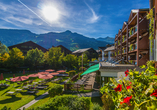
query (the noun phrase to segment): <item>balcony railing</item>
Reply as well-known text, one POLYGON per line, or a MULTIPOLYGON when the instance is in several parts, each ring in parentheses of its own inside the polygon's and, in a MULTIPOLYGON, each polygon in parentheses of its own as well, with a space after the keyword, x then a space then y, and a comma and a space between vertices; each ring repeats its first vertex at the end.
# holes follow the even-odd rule
POLYGON ((137 33, 137 25, 135 26, 130 28, 129 33, 129 37, 135 33, 136 31, 137 33))
POLYGON ((137 49, 137 43, 133 43, 135 44, 130 44, 129 49, 129 51, 133 51, 137 49))

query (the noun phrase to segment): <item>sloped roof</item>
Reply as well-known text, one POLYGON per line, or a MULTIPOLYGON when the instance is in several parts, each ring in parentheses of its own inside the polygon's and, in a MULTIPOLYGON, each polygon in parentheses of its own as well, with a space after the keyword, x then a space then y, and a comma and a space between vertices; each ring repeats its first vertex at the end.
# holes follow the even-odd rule
POLYGON ((98 47, 99 49, 104 50, 107 48, 105 47, 98 47))
POLYGON ((115 46, 112 46, 107 48, 103 51, 108 51, 115 50, 115 46))
POLYGON ((90 49, 93 49, 91 48, 87 48, 83 49, 80 49, 73 52, 71 53, 82 53, 90 49))

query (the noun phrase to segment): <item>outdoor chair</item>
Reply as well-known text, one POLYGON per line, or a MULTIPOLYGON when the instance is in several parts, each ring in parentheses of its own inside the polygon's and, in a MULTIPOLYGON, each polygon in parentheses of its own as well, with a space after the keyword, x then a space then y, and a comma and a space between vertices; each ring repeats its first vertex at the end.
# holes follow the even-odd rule
POLYGON ((27 82, 23 83, 23 86, 26 86, 27 84, 27 82))

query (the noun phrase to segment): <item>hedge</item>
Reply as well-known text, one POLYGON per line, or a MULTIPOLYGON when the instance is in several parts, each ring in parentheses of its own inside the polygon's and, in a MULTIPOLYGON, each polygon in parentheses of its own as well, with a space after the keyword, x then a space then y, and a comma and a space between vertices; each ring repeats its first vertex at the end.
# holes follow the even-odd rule
POLYGON ((91 101, 89 97, 79 97, 75 95, 65 95, 61 96, 56 96, 53 98, 49 100, 50 101, 45 104, 39 107, 33 108, 28 110, 59 110, 63 109, 68 110, 89 110, 90 108, 91 101))

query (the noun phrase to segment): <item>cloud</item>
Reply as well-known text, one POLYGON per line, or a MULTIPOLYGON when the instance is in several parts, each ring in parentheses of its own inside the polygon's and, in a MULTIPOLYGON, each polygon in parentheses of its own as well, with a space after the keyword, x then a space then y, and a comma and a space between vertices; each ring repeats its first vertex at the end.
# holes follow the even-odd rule
POLYGON ((90 18, 88 22, 90 23, 94 23, 98 21, 100 17, 96 15, 96 14, 92 8, 85 2, 85 3, 92 13, 93 14, 91 18, 90 18))

